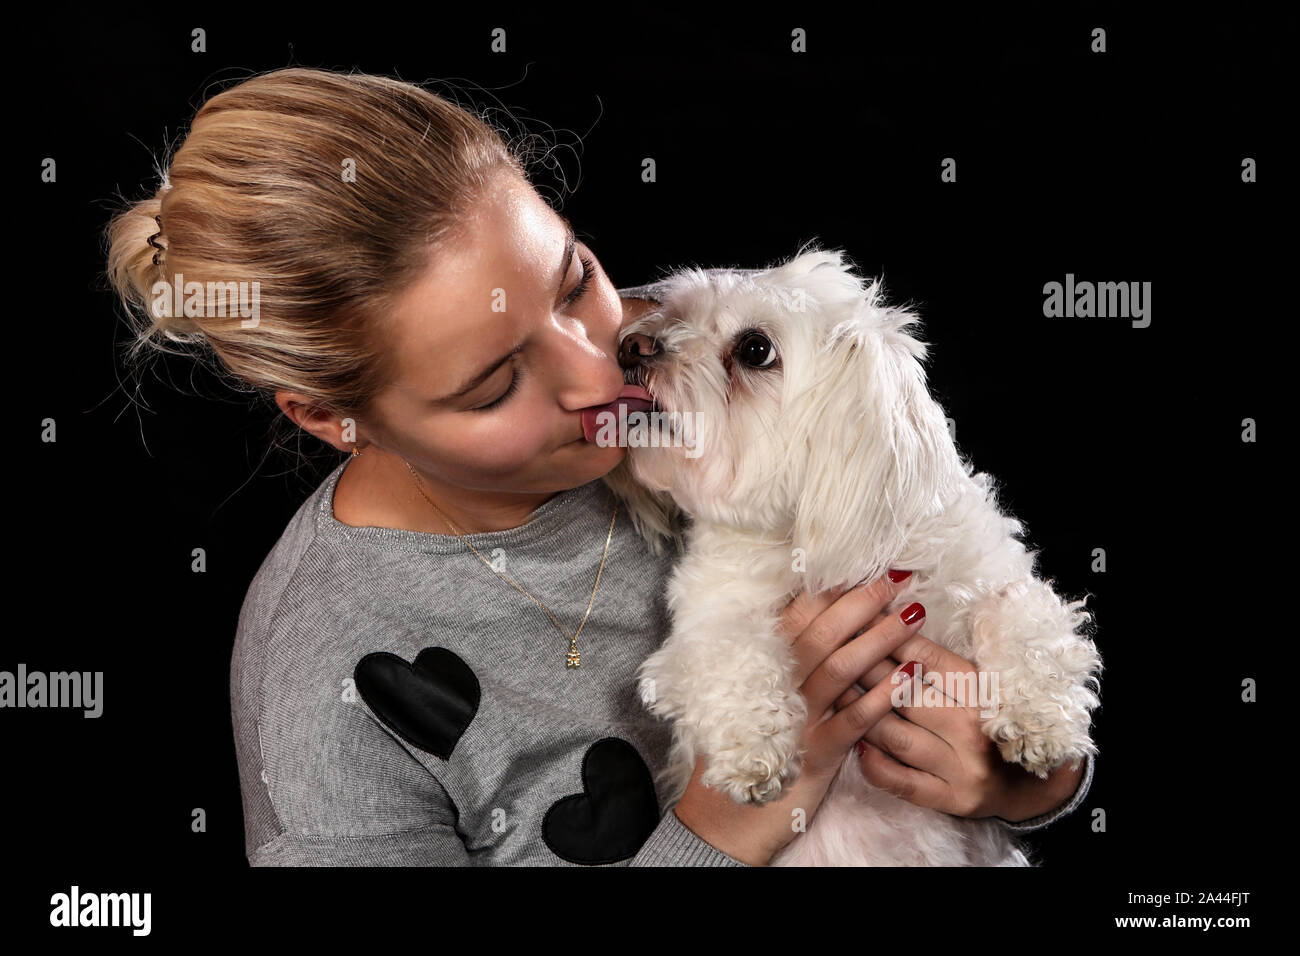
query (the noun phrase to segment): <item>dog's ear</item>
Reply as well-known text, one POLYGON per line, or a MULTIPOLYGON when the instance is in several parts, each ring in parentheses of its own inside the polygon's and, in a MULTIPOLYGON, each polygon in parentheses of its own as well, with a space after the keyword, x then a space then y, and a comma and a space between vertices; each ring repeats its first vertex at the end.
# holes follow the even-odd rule
POLYGON ((878 577, 892 567, 906 567, 909 539, 922 520, 941 509, 962 469, 942 408, 929 396, 921 363, 927 346, 906 333, 920 319, 912 313, 879 305, 880 286, 873 282, 850 310, 850 316, 833 327, 814 360, 810 380, 785 405, 793 420, 787 427, 794 440, 792 452, 800 461, 795 468, 793 546, 804 549, 807 587, 813 594, 834 586, 878 577))
POLYGON ((619 498, 635 529, 645 541, 653 554, 661 556, 670 544, 679 554, 684 552, 683 525, 687 518, 673 499, 667 492, 649 490, 633 478, 628 463, 629 459, 627 455, 617 466, 601 479, 619 498))

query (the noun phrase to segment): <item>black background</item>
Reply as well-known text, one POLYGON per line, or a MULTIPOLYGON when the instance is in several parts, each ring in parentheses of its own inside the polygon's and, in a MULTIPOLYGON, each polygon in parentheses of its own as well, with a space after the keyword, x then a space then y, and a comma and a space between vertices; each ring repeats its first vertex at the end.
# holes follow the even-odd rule
MULTIPOLYGON (((1009 895, 1017 927, 1097 929, 1130 912, 1127 892, 1255 890, 1247 915, 1264 905, 1259 867, 1277 848, 1269 831, 1288 809, 1275 767, 1289 755, 1265 739, 1280 714, 1265 674, 1275 666, 1268 543, 1284 520, 1265 450, 1280 438, 1276 385, 1284 324, 1282 247, 1294 221, 1282 143, 1295 111, 1281 84, 1294 24, 1234 7, 1205 18, 1139 18, 1113 11, 894 16, 824 12, 812 7, 743 14, 568 7, 288 14, 220 8, 178 15, 168 6, 52 16, 22 36, 33 79, 19 96, 16 187, 30 211, 11 227, 10 396, 19 428, 10 448, 10 613, 0 669, 104 671, 105 712, 97 721, 59 709, 3 711, 5 859, 29 875, 0 900, 7 926, 39 929, 48 922, 49 894, 69 889, 153 891, 154 938, 241 931, 251 900, 260 916, 297 931, 369 926, 368 894, 460 910, 469 894, 489 894, 498 910, 530 900, 554 927, 612 908, 594 894, 613 888, 641 927, 683 901, 684 875, 618 888, 612 875, 559 877, 260 873, 248 870, 229 711, 228 668, 237 615, 249 582, 291 515, 339 457, 182 359, 159 362, 136 389, 116 354, 125 332, 102 277, 102 228, 120 200, 153 194, 153 168, 207 94, 246 75, 291 64, 450 80, 478 106, 500 106, 554 142, 562 176, 538 171, 537 186, 568 214, 618 286, 641 284, 678 265, 759 267, 790 255, 809 239, 842 249, 896 301, 913 301, 923 316, 931 386, 954 420, 961 450, 1001 480, 1005 504, 1026 523, 1043 569, 1068 595, 1092 594, 1104 667, 1096 778, 1084 808, 1033 837, 1045 869, 1027 874, 790 874, 753 892, 790 900, 789 925, 874 906, 863 933, 962 905, 1004 920, 1009 895), (1043 283, 1078 280, 1152 282, 1152 323, 1043 317, 1043 283), (507 29, 509 53, 490 53, 489 31, 507 29), (808 30, 808 54, 788 51, 794 26, 808 30), (1108 53, 1088 51, 1094 26, 1108 29, 1108 53), (958 183, 939 182, 940 160, 957 158, 958 183), (1262 683, 1260 704, 1240 701, 1246 677, 1262 683), (1241 160, 1257 159, 1260 183, 1242 184, 1241 160), (189 52, 192 27, 206 29, 208 53, 189 52), (190 573, 192 548, 207 549, 208 573, 190 573), (1242 419, 1259 421, 1259 444, 1241 442, 1242 419), (39 182, 44 157, 58 160, 58 183, 39 182), (656 158, 658 183, 640 182, 642 157, 656 158), (39 441, 44 418, 58 421, 58 443, 39 441), (207 833, 190 832, 192 808, 207 810, 207 833), (1090 571, 1093 548, 1106 549, 1107 573, 1090 571), (1094 809, 1106 810, 1106 832, 1091 831, 1094 809)), ((1185 916, 1229 911, 1182 906, 1185 916)))

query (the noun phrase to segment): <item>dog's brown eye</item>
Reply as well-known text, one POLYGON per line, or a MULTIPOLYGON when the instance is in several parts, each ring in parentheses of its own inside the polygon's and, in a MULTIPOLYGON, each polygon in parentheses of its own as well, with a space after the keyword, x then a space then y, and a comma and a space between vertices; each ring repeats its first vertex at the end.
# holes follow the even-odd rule
POLYGON ((742 363, 751 367, 758 368, 770 366, 776 360, 776 351, 769 339, 761 333, 752 331, 744 334, 737 344, 734 355, 742 363))

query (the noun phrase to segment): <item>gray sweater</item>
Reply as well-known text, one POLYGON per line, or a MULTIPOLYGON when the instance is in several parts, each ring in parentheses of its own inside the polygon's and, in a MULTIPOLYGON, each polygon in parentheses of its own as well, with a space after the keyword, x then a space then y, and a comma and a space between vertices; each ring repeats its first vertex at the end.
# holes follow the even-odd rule
MULTIPOLYGON (((685 828, 655 786, 654 775, 667 760, 670 728, 644 711, 635 692, 635 670, 666 636, 669 622, 662 589, 673 558, 653 556, 620 510, 594 606, 580 637, 581 668, 565 668, 567 643, 539 608, 503 581, 454 536, 342 524, 332 514, 333 493, 345 460, 301 506, 256 574, 241 610, 231 666, 232 713, 243 800, 247 855, 252 865, 521 865, 742 866, 685 828)), ((546 605, 569 631, 576 627, 586 608, 609 528, 612 500, 603 483, 596 481, 552 496, 518 528, 466 536, 470 542, 546 605)), ((1092 761, 1074 798, 1056 811, 1008 828, 1034 830, 1078 807, 1092 779, 1092 761)), ((654 285, 619 291, 624 298, 653 297, 654 285)))

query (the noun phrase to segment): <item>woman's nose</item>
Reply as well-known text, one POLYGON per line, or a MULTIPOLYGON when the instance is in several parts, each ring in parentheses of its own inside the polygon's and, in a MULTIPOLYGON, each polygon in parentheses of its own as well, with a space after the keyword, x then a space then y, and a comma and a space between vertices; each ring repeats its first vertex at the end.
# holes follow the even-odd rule
POLYGON ((621 368, 626 369, 633 368, 640 364, 642 360, 656 354, 657 350, 653 339, 641 333, 631 333, 624 338, 619 346, 618 359, 621 368))

